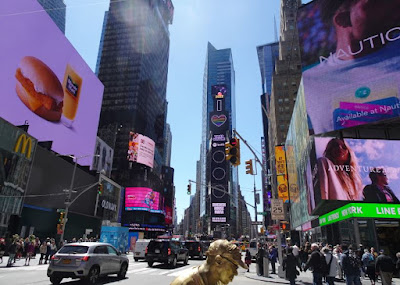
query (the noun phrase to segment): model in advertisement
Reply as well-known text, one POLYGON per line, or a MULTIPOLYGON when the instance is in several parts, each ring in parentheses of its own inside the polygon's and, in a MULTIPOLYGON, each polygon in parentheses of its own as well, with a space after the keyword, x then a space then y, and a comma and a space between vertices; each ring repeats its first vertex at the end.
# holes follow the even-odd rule
POLYGON ((242 260, 239 248, 226 240, 217 240, 211 244, 206 254, 207 258, 203 264, 197 267, 193 267, 190 271, 185 271, 182 275, 177 277, 170 285, 179 285, 188 284, 203 285, 226 284, 233 282, 234 276, 238 275, 237 269, 240 265, 244 270, 248 268, 242 260))
POLYGON ((343 0, 339 1, 321 0, 303 8, 307 15, 303 14, 299 22, 299 31, 302 48, 303 71, 303 80, 307 111, 311 125, 311 133, 318 134, 400 116, 399 86, 400 78, 400 6, 400 0, 380 1, 358 0, 343 0))
POLYGON ((384 169, 382 168, 372 168, 369 174, 369 178, 371 179, 372 184, 366 185, 363 190, 364 200, 365 202, 378 203, 384 203, 389 202, 396 203, 400 203, 398 199, 388 185, 388 178, 384 169))
POLYGON ((318 170, 320 182, 321 196, 321 200, 362 200, 363 195, 362 191, 363 187, 359 171, 359 169, 356 157, 354 153, 344 140, 334 138, 329 141, 324 152, 323 157, 318 158, 318 170))

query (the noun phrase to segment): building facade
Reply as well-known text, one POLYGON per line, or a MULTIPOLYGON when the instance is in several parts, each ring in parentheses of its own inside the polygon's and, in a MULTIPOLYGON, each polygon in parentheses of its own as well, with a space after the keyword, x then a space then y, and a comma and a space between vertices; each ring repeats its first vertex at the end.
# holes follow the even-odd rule
POLYGON ((66 5, 63 0, 38 0, 38 1, 49 15, 61 31, 65 34, 66 18, 66 5))

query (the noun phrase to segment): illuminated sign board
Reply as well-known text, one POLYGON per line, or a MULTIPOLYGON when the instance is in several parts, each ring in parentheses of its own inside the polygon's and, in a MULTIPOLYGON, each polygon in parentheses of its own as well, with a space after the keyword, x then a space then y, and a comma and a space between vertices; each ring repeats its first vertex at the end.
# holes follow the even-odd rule
POLYGON ((125 210, 128 211, 136 210, 147 211, 155 213, 164 213, 163 209, 161 209, 160 204, 160 193, 154 191, 150 188, 140 187, 126 187, 125 190, 125 210))
POLYGON ((278 197, 283 200, 284 203, 289 202, 289 193, 286 169, 286 164, 285 151, 283 146, 275 146, 276 171, 277 173, 277 181, 278 185, 277 186, 278 197))
POLYGON ((77 162, 82 165, 91 165, 93 156, 89 156, 95 148, 96 139, 104 86, 68 40, 47 13, 34 13, 34 11, 43 11, 43 7, 35 0, 14 1, 10 0, 2 0, 0 4, 1 15, 14 15, 8 17, 4 16, 0 17, 0 33, 3 40, 0 49, 2 55, 0 84, 2 91, 0 109, 0 116, 14 125, 20 125, 29 124, 29 133, 39 141, 52 141, 52 150, 63 155, 72 154, 77 157, 84 156, 77 162))
POLYGON ((18 138, 15 145, 14 152, 23 154, 26 158, 30 159, 31 158, 32 150, 32 138, 24 134, 21 134, 18 138))
POLYGON ((225 211, 226 203, 212 203, 212 206, 214 210, 214 214, 220 214, 224 215, 225 213, 225 211))
POLYGON ((379 1, 354 4, 353 0, 337 1, 321 1, 317 0, 298 8, 297 22, 303 71, 303 82, 306 106, 311 134, 317 134, 367 124, 400 116, 400 97, 398 84, 400 76, 400 22, 398 1, 379 1))
POLYGON ((212 222, 215 223, 226 223, 226 217, 212 217, 212 222))
POLYGON ((319 222, 320 226, 324 226, 330 224, 347 219, 352 218, 387 218, 400 219, 400 205, 391 204, 363 203, 351 203, 344 206, 326 214, 319 217, 319 222))
POLYGON ((153 167, 154 159, 155 144, 153 140, 143 135, 134 132, 130 132, 129 139, 129 143, 128 154, 127 159, 132 162, 137 162, 148 166, 152 168, 153 167))

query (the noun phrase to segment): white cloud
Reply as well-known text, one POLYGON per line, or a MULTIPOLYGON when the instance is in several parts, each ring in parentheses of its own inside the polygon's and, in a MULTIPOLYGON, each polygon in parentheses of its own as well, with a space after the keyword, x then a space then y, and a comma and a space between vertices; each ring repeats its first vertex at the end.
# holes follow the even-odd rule
POLYGON ((382 159, 385 153, 384 152, 385 143, 383 141, 377 140, 365 140, 365 142, 364 143, 360 142, 354 143, 354 145, 352 145, 352 148, 355 153, 365 153, 367 156, 369 160, 375 160, 382 159))

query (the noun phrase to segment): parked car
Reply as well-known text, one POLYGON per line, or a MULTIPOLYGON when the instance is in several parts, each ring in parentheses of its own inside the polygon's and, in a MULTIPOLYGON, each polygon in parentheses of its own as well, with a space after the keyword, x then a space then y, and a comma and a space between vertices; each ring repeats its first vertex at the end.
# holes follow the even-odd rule
POLYGON ((256 255, 258 251, 257 245, 257 241, 255 239, 250 241, 249 248, 248 248, 251 255, 252 259, 255 259, 256 257, 256 255))
POLYGON ((184 265, 187 265, 189 256, 188 249, 186 249, 180 241, 163 240, 157 239, 159 240, 151 240, 148 245, 146 249, 146 260, 151 268, 154 262, 158 262, 168 264, 174 269, 179 261, 183 261, 184 265))
POLYGON ((129 261, 126 255, 122 254, 111 245, 106 243, 94 242, 86 242, 84 243, 73 243, 64 245, 51 259, 47 272, 47 276, 49 277, 52 284, 60 284, 63 278, 79 278, 83 280, 88 284, 97 284, 98 277, 112 274, 118 274, 118 277, 122 279, 125 278, 129 263, 129 261))
POLYGON ((202 260, 205 256, 205 251, 203 243, 202 243, 198 241, 190 241, 190 240, 184 242, 184 246, 188 249, 189 256, 193 259, 195 257, 196 257, 202 260))
POLYGON ((148 245, 150 241, 150 239, 140 239, 136 241, 136 243, 135 248, 133 253, 134 257, 134 259, 136 262, 140 259, 145 259, 145 252, 146 248, 148 245))

